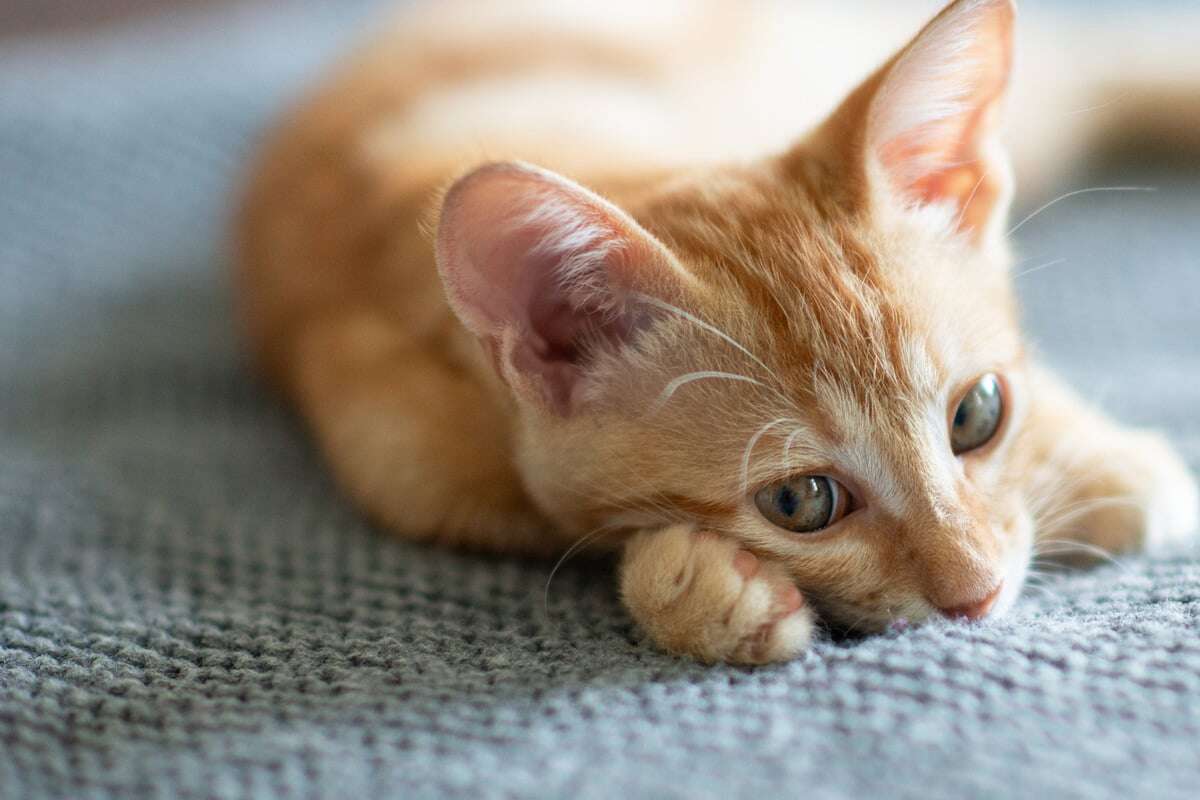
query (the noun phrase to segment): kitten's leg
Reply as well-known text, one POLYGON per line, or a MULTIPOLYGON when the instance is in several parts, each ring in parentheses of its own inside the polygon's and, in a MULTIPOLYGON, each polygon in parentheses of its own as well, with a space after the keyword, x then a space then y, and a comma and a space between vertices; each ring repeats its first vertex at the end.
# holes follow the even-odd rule
POLYGON ((404 537, 493 552, 552 555, 563 548, 525 494, 512 462, 509 419, 472 373, 448 354, 449 347, 407 341, 387 323, 366 315, 355 318, 348 314, 307 330, 298 361, 296 393, 340 484, 376 522, 404 537))
POLYGON ((816 616, 781 566, 757 557, 732 540, 682 524, 637 534, 625 544, 620 571, 621 596, 634 619, 661 648, 673 653, 691 656, 702 661, 753 664, 785 660, 806 649, 811 639, 816 616))
POLYGON ((1155 548, 1197 533, 1197 485, 1182 459, 1159 432, 1122 428, 1089 406, 1049 372, 1037 367, 1031 375, 1033 404, 1023 434, 1030 437, 1033 462, 1028 474, 1029 491, 1039 523, 1038 541, 1066 539, 1085 543, 1113 553, 1155 548))

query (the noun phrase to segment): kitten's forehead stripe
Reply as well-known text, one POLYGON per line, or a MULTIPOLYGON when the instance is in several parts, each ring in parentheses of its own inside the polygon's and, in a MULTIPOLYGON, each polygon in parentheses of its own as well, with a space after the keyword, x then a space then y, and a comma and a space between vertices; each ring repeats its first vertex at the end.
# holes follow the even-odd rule
POLYGON ((650 227, 723 294, 741 299, 724 324, 753 330, 765 357, 796 393, 805 393, 813 368, 833 369, 850 389, 866 399, 868 395, 894 396, 910 382, 906 344, 915 326, 897 290, 871 244, 865 241, 843 209, 839 225, 824 224, 822 217, 836 212, 817 208, 809 193, 760 183, 751 175, 744 182, 687 196, 659 199, 646 214, 650 227), (745 309, 753 309, 753 319, 745 319, 745 309))

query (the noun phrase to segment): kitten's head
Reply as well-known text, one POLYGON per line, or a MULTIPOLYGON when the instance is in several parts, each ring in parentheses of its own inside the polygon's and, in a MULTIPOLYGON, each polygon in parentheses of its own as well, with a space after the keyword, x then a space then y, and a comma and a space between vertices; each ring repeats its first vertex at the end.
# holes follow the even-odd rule
POLYGON ((1007 0, 959 0, 849 97, 825 124, 787 153, 755 163, 630 181, 609 189, 615 203, 555 174, 522 164, 488 164, 459 180, 446 196, 438 234, 438 257, 448 296, 464 324, 480 338, 520 407, 520 466, 529 491, 550 517, 580 535, 684 521, 731 536, 789 566, 798 584, 834 623, 871 630, 898 618, 920 619, 936 612, 974 616, 1011 604, 1023 579, 1031 544, 1031 521, 1017 480, 1023 468, 1020 430, 1027 385, 1001 226, 1010 192, 1008 170, 995 136, 1011 63, 1012 8, 1007 0))

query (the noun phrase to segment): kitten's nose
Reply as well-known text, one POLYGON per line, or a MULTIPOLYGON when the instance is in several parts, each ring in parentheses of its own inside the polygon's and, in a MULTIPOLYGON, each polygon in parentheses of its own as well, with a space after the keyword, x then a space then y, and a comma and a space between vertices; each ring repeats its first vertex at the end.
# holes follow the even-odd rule
POLYGON ((939 608, 940 613, 947 617, 971 620, 977 620, 985 616, 993 606, 1003 587, 1002 580, 991 592, 981 599, 970 603, 951 607, 939 608))

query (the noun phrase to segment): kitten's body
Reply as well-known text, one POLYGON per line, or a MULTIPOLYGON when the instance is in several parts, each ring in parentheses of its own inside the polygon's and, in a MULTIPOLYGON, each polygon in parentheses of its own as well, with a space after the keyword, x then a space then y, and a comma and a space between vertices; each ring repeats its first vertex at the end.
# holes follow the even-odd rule
MULTIPOLYGON (((917 620, 938 609, 976 616, 984 596, 1005 608, 1019 591, 1038 518, 1041 537, 1075 536, 1116 551, 1193 528, 1196 490, 1176 455, 1156 436, 1118 430, 1029 362, 1018 332, 1001 230, 1008 181, 981 133, 976 168, 904 178, 930 201, 922 210, 879 200, 879 169, 856 164, 883 121, 906 137, 905 110, 879 96, 907 91, 886 69, 876 74, 824 125, 822 120, 883 54, 900 45, 914 15, 873 10, 869 21, 809 9, 689 4, 686 19, 663 7, 584 13, 555 2, 556 13, 437 4, 432 16, 406 18, 345 67, 275 134, 251 190, 243 227, 240 281, 249 330, 263 362, 310 422, 343 487, 380 523, 402 535, 493 550, 554 554, 594 531, 600 544, 623 546, 622 589, 632 613, 661 645, 704 658, 755 661, 786 657, 808 642, 815 604, 832 621, 875 628, 900 615, 917 620), (746 491, 789 474, 816 470, 853 485, 859 506, 840 536, 782 535, 754 516, 746 491), (930 414, 986 370, 1002 371, 1010 406, 996 452, 969 462, 945 452, 943 416, 930 414), (482 168, 454 186, 439 217, 437 203, 449 182, 486 161, 529 161, 569 176, 605 200, 547 172, 504 164, 482 168), (429 226, 438 225, 439 278, 429 226)), ((1073 74, 1051 82, 1055 92, 1026 100, 1018 118, 1059 162, 1064 129, 1100 125, 1108 112, 1070 114, 1097 100, 1073 74)), ((1004 3, 958 3, 965 25, 987 13, 1006 25, 1004 3)), ((1047 174, 1031 149, 1016 151, 1018 174, 1047 174)), ((887 155, 882 172, 897 181, 896 155, 887 155)))

